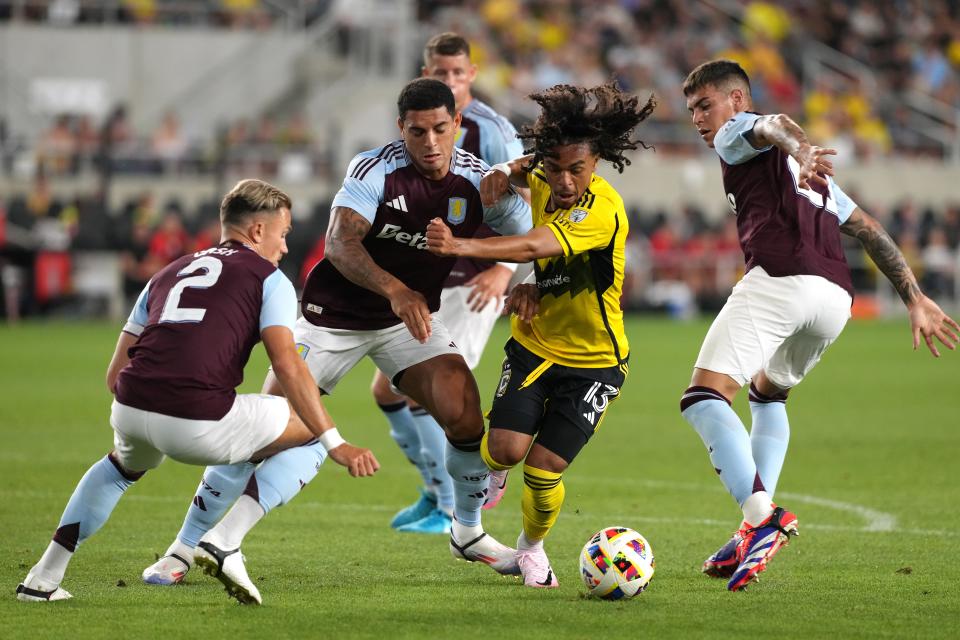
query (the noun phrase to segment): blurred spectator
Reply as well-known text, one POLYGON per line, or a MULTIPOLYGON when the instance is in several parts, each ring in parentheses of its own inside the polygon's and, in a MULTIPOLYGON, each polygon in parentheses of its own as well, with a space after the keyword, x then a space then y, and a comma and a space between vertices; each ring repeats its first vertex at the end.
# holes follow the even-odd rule
POLYGON ((187 139, 181 131, 178 117, 174 111, 166 111, 158 127, 153 133, 151 143, 151 150, 154 156, 160 161, 163 173, 175 173, 179 170, 181 161, 185 158, 188 147, 187 139))

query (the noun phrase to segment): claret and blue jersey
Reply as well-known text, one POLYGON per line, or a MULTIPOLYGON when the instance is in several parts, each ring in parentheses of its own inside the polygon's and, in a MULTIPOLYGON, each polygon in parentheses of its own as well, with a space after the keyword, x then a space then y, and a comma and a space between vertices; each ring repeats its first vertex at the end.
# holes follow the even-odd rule
MULTIPOLYGON (((455 259, 436 256, 426 249, 425 229, 429 221, 436 217, 445 220, 456 237, 473 237, 484 222, 503 235, 523 235, 531 229, 530 209, 519 195, 511 193, 491 207, 482 207, 478 183, 489 166, 474 155, 459 149, 454 149, 449 173, 440 180, 426 179, 413 165, 401 140, 360 154, 350 163, 342 186, 331 206, 351 209, 371 223, 362 244, 377 265, 402 281, 406 286, 423 294, 431 311, 439 309, 441 292, 455 259)), ((334 328, 353 329, 381 329, 401 322, 392 312, 389 300, 348 280, 327 260, 322 260, 311 272, 305 285, 301 304, 304 316, 313 324, 334 328)))
POLYGON ((857 206, 831 178, 827 176, 828 186, 812 182, 807 188, 799 185, 799 165, 794 158, 773 145, 756 150, 746 138, 761 115, 742 111, 725 123, 718 131, 714 139, 715 149, 721 160, 724 187, 728 202, 736 215, 739 238, 745 257, 747 271, 759 264, 772 276, 801 275, 819 275, 844 288, 853 296, 853 287, 842 247, 839 226, 847 220, 857 206))
POLYGON ((291 282, 277 267, 243 244, 229 241, 216 247, 181 257, 155 275, 141 293, 122 331, 140 337, 130 351, 131 362, 119 375, 116 397, 121 404, 170 416, 201 420, 217 420, 226 415, 234 401, 236 387, 243 381, 243 369, 263 330, 271 326, 284 326, 292 331, 296 320, 296 293, 291 282))

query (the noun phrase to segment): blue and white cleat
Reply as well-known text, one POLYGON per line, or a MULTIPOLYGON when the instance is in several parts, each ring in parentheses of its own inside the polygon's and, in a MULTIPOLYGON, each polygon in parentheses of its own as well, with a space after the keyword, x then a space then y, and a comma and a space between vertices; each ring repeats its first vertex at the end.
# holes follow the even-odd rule
POLYGON ((397 531, 404 532, 435 534, 449 534, 452 526, 452 517, 440 509, 434 509, 431 513, 424 518, 395 528, 397 531))
POLYGON ((771 516, 755 527, 740 529, 742 539, 739 545, 738 553, 741 559, 739 565, 728 583, 728 590, 739 591, 758 579, 758 574, 765 570, 768 563, 782 547, 789 543, 790 536, 798 535, 798 522, 795 514, 780 507, 776 507, 771 516))
POLYGON ((147 584, 161 586, 173 586, 181 583, 191 568, 191 563, 185 558, 175 553, 171 553, 162 557, 153 564, 143 570, 142 575, 142 581, 147 584))
POLYGON ((742 539, 739 531, 736 531, 730 539, 718 550, 703 563, 702 568, 702 572, 707 575, 716 578, 730 578, 736 570, 740 562, 738 551, 739 546, 742 539))
POLYGON ((395 515, 390 524, 391 528, 397 529, 402 526, 410 524, 423 519, 430 515, 438 507, 436 495, 422 488, 420 490, 421 494, 418 500, 413 504, 401 510, 395 515))

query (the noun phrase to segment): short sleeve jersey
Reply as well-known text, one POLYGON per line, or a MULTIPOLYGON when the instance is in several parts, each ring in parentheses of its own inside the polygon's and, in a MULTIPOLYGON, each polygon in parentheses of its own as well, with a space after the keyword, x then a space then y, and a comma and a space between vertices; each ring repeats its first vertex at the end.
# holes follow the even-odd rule
MULTIPOLYGON (((484 222, 503 235, 525 234, 531 227, 529 207, 515 192, 486 208, 481 205, 478 183, 489 166, 468 152, 454 149, 449 172, 440 180, 428 180, 413 165, 401 140, 384 147, 359 154, 350 164, 342 187, 335 197, 332 206, 353 209, 372 224, 362 243, 376 264, 425 297, 431 312, 438 310, 443 286, 455 260, 437 256, 426 250, 426 225, 434 216, 445 220, 455 237, 473 237, 484 222)), ((386 328, 400 322, 387 299, 351 281, 341 274, 328 259, 324 259, 308 274, 301 302, 304 317, 313 324, 333 328, 367 330, 386 328)))
MULTIPOLYGON (((523 156, 523 145, 517 137, 517 131, 508 120, 480 100, 474 99, 461 112, 461 126, 456 139, 456 145, 478 157, 490 165, 508 161, 523 156)), ((443 286, 450 287, 463 285, 477 274, 494 266, 496 262, 469 258, 458 258, 443 286)), ((486 225, 481 225, 474 237, 481 238, 497 235, 486 225)))
POLYGON ((218 246, 181 257, 156 274, 143 290, 123 330, 140 338, 129 351, 130 363, 119 374, 116 396, 117 401, 127 406, 171 416, 199 420, 219 420, 230 410, 252 349, 259 340, 261 331, 270 326, 284 326, 292 331, 297 317, 296 294, 291 282, 278 268, 242 243, 227 242, 218 246))
POLYGON ((848 219, 857 205, 828 177, 828 186, 813 182, 806 188, 799 187, 799 166, 796 160, 776 147, 754 148, 747 138, 760 115, 743 111, 727 122, 716 133, 714 144, 721 161, 724 187, 728 202, 736 215, 739 239, 745 258, 747 271, 759 265, 771 276, 818 275, 842 287, 853 296, 853 285, 843 251, 839 226, 848 219))
POLYGON ((561 256, 535 260, 535 275, 540 297, 539 312, 529 324, 512 318, 512 335, 522 345, 540 357, 565 366, 592 368, 626 365, 629 353, 620 303, 625 263, 625 243, 628 231, 628 223, 621 197, 602 177, 594 174, 584 196, 571 208, 548 212, 550 189, 541 164, 527 175, 535 226, 545 226, 555 235, 565 254, 561 256))

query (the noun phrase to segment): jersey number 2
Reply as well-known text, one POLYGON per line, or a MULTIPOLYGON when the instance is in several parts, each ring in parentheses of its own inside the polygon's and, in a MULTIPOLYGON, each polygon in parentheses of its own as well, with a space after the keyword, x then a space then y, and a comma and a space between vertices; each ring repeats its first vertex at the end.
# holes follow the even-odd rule
POLYGON ((207 309, 201 308, 180 307, 180 298, 185 288, 196 288, 205 289, 214 285, 218 280, 222 271, 222 262, 217 258, 206 256, 195 260, 179 271, 177 275, 182 276, 195 273, 205 268, 205 273, 185 278, 179 281, 171 288, 164 305, 160 318, 160 322, 201 322, 207 309))

